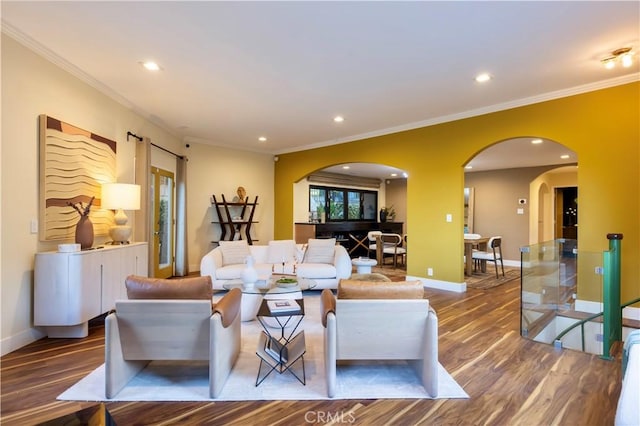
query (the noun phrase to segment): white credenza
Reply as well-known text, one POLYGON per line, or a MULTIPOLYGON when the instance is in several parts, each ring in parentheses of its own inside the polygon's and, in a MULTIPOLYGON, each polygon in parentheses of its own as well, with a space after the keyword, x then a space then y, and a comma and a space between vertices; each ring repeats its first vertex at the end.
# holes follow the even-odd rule
POLYGON ((45 328, 49 337, 86 337, 88 333, 88 321, 114 308, 116 299, 126 299, 125 277, 132 274, 147 276, 148 264, 148 243, 132 243, 125 245, 117 245, 71 253, 51 252, 37 253, 35 257, 34 308, 34 325, 45 328))

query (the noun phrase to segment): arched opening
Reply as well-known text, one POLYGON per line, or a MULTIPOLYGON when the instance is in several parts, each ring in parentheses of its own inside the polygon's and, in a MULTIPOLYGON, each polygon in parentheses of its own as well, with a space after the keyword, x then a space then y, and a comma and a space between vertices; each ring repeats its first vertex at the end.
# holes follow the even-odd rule
POLYGON ((360 256, 369 256, 367 236, 368 232, 375 230, 406 235, 407 175, 403 170, 387 165, 372 163, 343 163, 331 165, 308 174, 293 184, 294 226, 294 237, 299 243, 310 237, 333 237, 347 248, 352 258, 360 256), (305 225, 317 223, 312 233, 307 230, 311 227, 305 225), (387 215, 381 214, 384 209, 387 215))
POLYGON ((555 188, 566 187, 577 187, 577 154, 561 144, 551 140, 537 137, 519 137, 498 142, 484 149, 469 160, 465 166, 465 188, 472 188, 474 195, 473 221, 474 227, 473 232, 485 236, 494 236, 499 235, 503 237, 503 254, 505 265, 519 265, 521 247, 563 236, 556 235, 555 200, 555 188))

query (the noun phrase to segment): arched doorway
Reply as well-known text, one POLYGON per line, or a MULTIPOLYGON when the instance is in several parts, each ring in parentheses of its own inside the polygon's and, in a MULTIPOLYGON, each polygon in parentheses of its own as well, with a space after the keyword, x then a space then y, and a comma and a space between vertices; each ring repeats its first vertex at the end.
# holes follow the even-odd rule
POLYGON ((554 238, 555 219, 553 214, 555 202, 553 189, 562 186, 577 186, 577 154, 563 145, 549 139, 534 137, 519 137, 498 142, 488 147, 469 160, 465 166, 465 187, 474 189, 474 209, 473 214, 474 232, 486 236, 499 235, 503 237, 503 254, 506 264, 519 265, 520 247, 554 238))
MULTIPOLYGON (((407 227, 406 219, 407 215, 407 174, 403 170, 390 166, 371 163, 344 163, 331 165, 313 172, 293 184, 294 224, 294 239, 302 241, 297 234, 303 234, 299 230, 309 228, 300 225, 314 221, 326 221, 325 225, 335 224, 334 228, 342 230, 335 232, 333 236, 347 247, 352 257, 369 254, 364 250, 367 245, 366 237, 369 230, 380 230, 405 235, 407 227), (382 226, 379 212, 384 207, 391 213, 382 226), (334 208, 337 204, 344 207, 344 214, 335 214, 334 208), (322 198, 327 197, 328 202, 314 200, 318 195, 322 198), (316 211, 318 204, 322 204, 323 208, 316 211), (321 219, 320 211, 326 209, 321 219), (370 224, 372 229, 366 229, 370 224), (336 198, 339 202, 335 203, 336 198)), ((329 225, 321 228, 331 228, 329 225)), ((307 238, 306 234, 302 239, 307 238)))

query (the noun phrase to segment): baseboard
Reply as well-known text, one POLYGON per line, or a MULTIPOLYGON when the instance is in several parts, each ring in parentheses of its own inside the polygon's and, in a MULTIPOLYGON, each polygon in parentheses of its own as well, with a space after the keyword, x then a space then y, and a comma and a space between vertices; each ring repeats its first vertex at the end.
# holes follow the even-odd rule
MULTIPOLYGON (((576 299, 575 304, 575 310, 594 314, 598 313, 603 312, 603 303, 591 301, 576 299)), ((629 307, 625 307, 622 312, 622 317, 626 319, 635 320, 640 320, 640 308, 629 307)))
POLYGON ((0 356, 3 356, 40 339, 46 337, 46 333, 44 333, 35 328, 30 328, 15 335, 5 338, 0 341, 0 356))
POLYGON ((419 277, 411 276, 407 275, 406 280, 419 280, 422 282, 424 287, 454 292, 458 293, 462 293, 466 292, 466 283, 456 283, 445 281, 430 279, 419 277))

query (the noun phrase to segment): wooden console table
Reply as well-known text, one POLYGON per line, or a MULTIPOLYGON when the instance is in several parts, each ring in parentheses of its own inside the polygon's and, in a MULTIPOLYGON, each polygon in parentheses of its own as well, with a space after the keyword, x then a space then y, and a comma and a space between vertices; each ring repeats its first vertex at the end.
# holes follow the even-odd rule
POLYGON ((366 248, 368 247, 367 235, 369 231, 380 231, 386 233, 390 233, 403 234, 403 222, 384 222, 344 221, 342 222, 310 223, 300 222, 295 224, 295 239, 296 243, 303 244, 307 243, 309 238, 336 238, 337 241, 346 247, 352 257, 367 254, 366 248))

